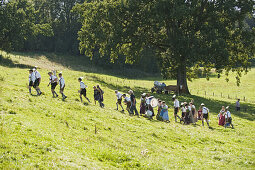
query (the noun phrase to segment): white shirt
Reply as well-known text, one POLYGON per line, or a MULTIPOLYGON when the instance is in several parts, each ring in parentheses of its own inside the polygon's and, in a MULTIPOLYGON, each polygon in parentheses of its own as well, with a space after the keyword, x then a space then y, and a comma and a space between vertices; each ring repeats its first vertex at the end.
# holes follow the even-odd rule
POLYGON ((176 98, 174 101, 174 108, 179 108, 180 106, 179 107, 179 102, 176 98))
POLYGON ((125 99, 126 102, 131 102, 130 98, 126 96, 125 99))
POLYGON ((121 99, 122 95, 120 92, 118 92, 116 93, 117 99, 121 99))
POLYGON ((29 83, 31 80, 34 84, 36 77, 35 79, 35 75, 33 71, 30 75, 29 73, 29 83))
POLYGON ((184 107, 181 108, 181 109, 183 113, 186 112, 186 108, 184 107))
POLYGON ((208 108, 204 107, 202 109, 202 113, 204 114, 208 114, 209 110, 208 108))
POLYGON ((50 83, 58 82, 54 79, 57 79, 57 77, 53 75, 51 75, 50 78, 50 83))
POLYGON ((231 116, 231 115, 230 111, 227 111, 225 117, 226 118, 230 118, 231 116))
POLYGON ((195 109, 195 105, 192 105, 192 108, 195 109))
POLYGON ((41 78, 41 77, 40 73, 36 70, 34 73, 35 73, 36 80, 37 79, 41 78))
POLYGON ((86 88, 86 84, 85 86, 84 82, 81 81, 80 83, 80 87, 81 89, 85 89, 86 88))
POLYGON ((191 111, 191 106, 188 106, 188 110, 191 111))
POLYGON ((167 105, 163 105, 162 108, 163 109, 168 109, 168 106, 167 105))
POLYGON ((65 81, 63 77, 62 76, 59 80, 60 88, 63 88, 65 84, 65 81))
POLYGON ((240 102, 238 100, 236 103, 236 107, 240 107, 240 102))

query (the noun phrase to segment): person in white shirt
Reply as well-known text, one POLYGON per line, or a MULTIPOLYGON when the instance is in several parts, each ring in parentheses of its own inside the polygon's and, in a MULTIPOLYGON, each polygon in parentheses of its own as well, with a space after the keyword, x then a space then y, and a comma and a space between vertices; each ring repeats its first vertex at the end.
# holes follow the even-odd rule
POLYGON ((228 123, 229 124, 233 127, 231 128, 234 129, 234 127, 232 123, 232 119, 231 114, 229 110, 229 106, 227 106, 225 110, 226 110, 225 118, 226 124, 225 122, 225 127, 226 129, 228 123))
POLYGON ((126 94, 123 94, 122 96, 124 99, 124 103, 127 105, 126 110, 127 110, 130 115, 131 113, 130 109, 131 105, 131 101, 130 97, 127 97, 126 94))
POLYGON ((240 99, 238 99, 236 103, 236 111, 240 111, 240 99))
POLYGON ((115 90, 115 93, 117 97, 117 103, 116 101, 117 111, 118 109, 118 105, 120 105, 122 109, 122 113, 124 110, 124 109, 122 105, 122 95, 119 91, 118 93, 118 90, 115 90))
POLYGON ((181 119, 178 115, 179 109, 180 107, 179 102, 175 94, 172 98, 172 99, 174 102, 174 110, 175 122, 177 122, 177 116, 180 120, 181 123, 181 119))
POLYGON ((34 86, 33 86, 36 90, 37 91, 37 95, 41 95, 42 93, 39 87, 41 80, 41 76, 39 72, 37 70, 37 66, 35 66, 33 70, 35 75, 35 79, 34 86))
POLYGON ((66 95, 65 97, 64 91, 65 85, 65 81, 62 75, 62 72, 59 73, 59 78, 60 92, 62 96, 62 100, 64 100, 68 97, 66 95))
POLYGON ((29 92, 32 96, 31 88, 33 87, 35 80, 35 75, 32 69, 30 69, 29 72, 29 92))
POLYGON ((55 75, 54 76, 52 72, 48 72, 49 77, 50 75, 49 81, 50 79, 48 86, 51 85, 51 91, 53 95, 53 98, 58 97, 58 95, 55 91, 55 89, 58 83, 58 79, 55 75))
POLYGON ((183 103, 181 103, 181 107, 182 117, 181 121, 185 122, 184 121, 185 116, 186 114, 186 106, 185 108, 186 102, 183 103))
POLYGON ((208 117, 209 119, 209 109, 205 107, 204 103, 201 104, 202 108, 202 126, 204 126, 204 118, 206 120, 208 127, 210 127, 209 124, 208 117))
POLYGON ((86 93, 86 87, 87 87, 83 81, 82 82, 82 77, 80 77, 79 79, 78 77, 78 81, 80 84, 80 90, 78 91, 80 94, 80 98, 82 103, 83 102, 82 97, 82 95, 87 99, 89 103, 91 103, 89 99, 87 98, 86 93))

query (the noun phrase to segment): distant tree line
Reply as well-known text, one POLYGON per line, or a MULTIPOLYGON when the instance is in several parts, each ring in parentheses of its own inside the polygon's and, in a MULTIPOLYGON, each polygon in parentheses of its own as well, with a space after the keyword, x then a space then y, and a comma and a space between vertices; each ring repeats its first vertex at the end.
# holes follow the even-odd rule
MULTIPOLYGON (((76 10, 74 7, 79 4, 83 4, 85 0, 32 0, 34 1, 26 0, 1 0, 0 15, 0 49, 7 51, 32 51, 66 53, 74 55, 79 55, 80 53, 79 49, 78 32, 82 26, 81 13, 78 8, 76 10)), ((127 68, 139 68, 140 70, 152 73, 159 73, 157 61, 155 56, 152 50, 148 50, 143 53, 141 58, 145 60, 141 61, 137 61, 134 65, 128 64, 126 62, 125 56, 123 56, 116 62, 112 64, 110 57, 106 58, 97 53, 95 47, 95 55, 92 59, 94 64, 107 68, 114 68, 118 69, 127 68), (150 60, 146 59, 150 58, 150 60)), ((89 0, 85 2, 90 2, 89 0)))

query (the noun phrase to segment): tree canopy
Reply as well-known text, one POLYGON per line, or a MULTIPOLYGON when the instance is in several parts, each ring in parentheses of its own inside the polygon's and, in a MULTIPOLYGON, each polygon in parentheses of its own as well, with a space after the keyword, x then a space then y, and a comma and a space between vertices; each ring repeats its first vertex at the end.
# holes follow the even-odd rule
POLYGON ((93 57, 94 49, 99 49, 101 56, 110 56, 113 62, 121 56, 127 56, 126 61, 131 63, 140 58, 142 50, 149 48, 154 48, 160 62, 162 75, 166 78, 177 78, 177 82, 180 92, 189 93, 187 83, 187 79, 194 77, 198 68, 203 67, 203 70, 208 73, 213 67, 219 75, 225 70, 227 75, 231 70, 237 73, 236 79, 239 85, 242 72, 247 72, 250 65, 249 61, 254 55, 255 29, 246 29, 244 21, 247 16, 252 17, 255 2, 252 0, 231 0, 227 1, 209 0, 141 0, 107 0, 101 1, 96 0, 79 5, 79 11, 82 11, 83 21, 83 26, 79 33, 80 49, 84 54, 93 57))

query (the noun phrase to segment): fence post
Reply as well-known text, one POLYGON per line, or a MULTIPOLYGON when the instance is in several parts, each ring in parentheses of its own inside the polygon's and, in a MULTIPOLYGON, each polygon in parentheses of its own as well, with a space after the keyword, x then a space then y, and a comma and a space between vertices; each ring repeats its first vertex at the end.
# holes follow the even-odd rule
POLYGON ((222 91, 221 93, 221 99, 222 97, 222 91))
POLYGON ((205 92, 205 97, 206 95, 206 90, 205 92))
POLYGON ((214 93, 213 91, 213 95, 214 97, 214 93))
POLYGON ((228 100, 230 98, 228 93, 228 100))
POLYGON ((244 95, 244 97, 244 102, 246 99, 244 95))

